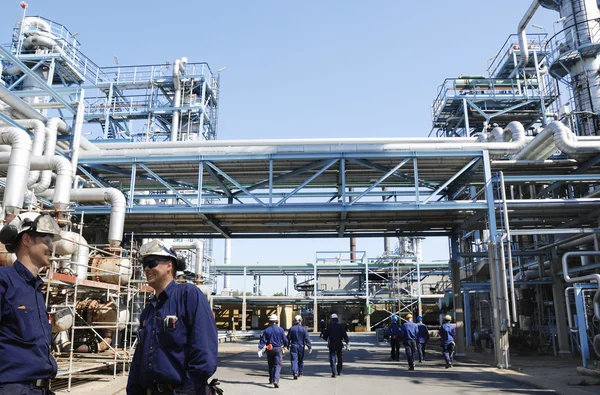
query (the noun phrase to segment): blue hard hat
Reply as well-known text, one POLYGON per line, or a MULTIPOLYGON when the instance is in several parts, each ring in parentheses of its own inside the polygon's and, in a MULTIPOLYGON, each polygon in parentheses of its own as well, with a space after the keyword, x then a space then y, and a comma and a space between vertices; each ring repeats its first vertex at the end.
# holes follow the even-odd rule
POLYGON ((423 317, 422 316, 418 316, 417 319, 417 321, 422 321, 423 319, 423 317))
POLYGON ((392 321, 395 322, 399 321, 398 320, 398 317, 395 315, 392 316, 392 321))

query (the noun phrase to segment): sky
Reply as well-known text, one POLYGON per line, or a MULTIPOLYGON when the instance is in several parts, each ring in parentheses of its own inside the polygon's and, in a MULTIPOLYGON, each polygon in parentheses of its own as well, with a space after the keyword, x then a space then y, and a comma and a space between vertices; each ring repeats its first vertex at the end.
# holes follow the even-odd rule
MULTIPOLYGON (((121 65, 160 64, 186 56, 190 62, 208 62, 213 71, 226 67, 221 76, 218 139, 401 137, 424 137, 431 131, 431 105, 444 79, 463 75, 485 75, 489 60, 498 52, 509 35, 517 32, 517 26, 531 2, 519 0, 474 0, 409 2, 393 0, 356 1, 352 0, 256 1, 241 0, 201 2, 197 1, 162 2, 156 1, 122 1, 30 0, 27 15, 40 15, 66 26, 82 44, 81 51, 100 66, 114 66, 114 55, 121 65)), ((232 263, 302 263, 314 261, 316 250, 349 250, 348 239, 236 240, 232 244, 232 263)), ((18 0, 3 0, 0 12, 0 42, 9 43, 14 24, 22 15, 18 0)), ((558 13, 539 8, 527 30, 531 33, 552 32, 558 13), (532 23, 544 28, 531 28, 532 23)), ((423 259, 448 259, 447 239, 425 241, 423 259)), ((383 239, 358 239, 357 248, 373 258, 383 252, 383 239)), ((263 281, 263 295, 284 291, 285 280, 263 281)), ((224 242, 216 239, 214 254, 215 261, 222 264, 224 242)), ((241 289, 241 278, 233 278, 232 287, 241 289)))

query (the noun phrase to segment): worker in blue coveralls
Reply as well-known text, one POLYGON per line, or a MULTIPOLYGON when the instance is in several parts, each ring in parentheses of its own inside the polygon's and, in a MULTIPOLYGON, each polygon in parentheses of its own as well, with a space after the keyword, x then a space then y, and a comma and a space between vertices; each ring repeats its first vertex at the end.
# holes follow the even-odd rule
POLYGON ((394 315, 391 317, 392 322, 388 329, 389 336, 391 349, 391 359, 399 362, 400 352, 400 346, 402 338, 402 329, 398 321, 398 316, 394 315))
POLYGON ((349 349, 349 341, 345 327, 338 323, 339 319, 336 313, 332 313, 330 319, 330 323, 325 330, 323 334, 324 340, 328 341, 329 356, 331 371, 332 369, 332 378, 336 378, 336 375, 341 375, 343 366, 343 342, 345 342, 346 349, 349 349))
POLYGON ((51 326, 47 312, 44 295, 41 290, 43 282, 39 274, 40 269, 50 266, 50 259, 53 249, 53 242, 60 239, 60 228, 51 216, 38 213, 29 212, 18 215, 0 230, 0 242, 4 243, 8 252, 16 252, 17 259, 12 266, 0 267, 0 395, 22 394, 31 395, 41 395, 54 394, 49 389, 49 380, 57 375, 57 364, 51 353, 51 326))
POLYGON ((284 330, 278 326, 278 316, 274 314, 269 317, 269 325, 262 334, 258 346, 259 350, 257 356, 262 357, 263 353, 266 351, 269 373, 269 384, 273 384, 275 388, 279 388, 280 375, 282 362, 282 355, 283 347, 287 347, 289 343, 284 330))
POLYGON ((446 315, 444 319, 444 324, 439 327, 439 334, 441 341, 441 345, 443 349, 443 353, 446 364, 446 369, 453 367, 453 360, 455 344, 454 340, 456 336, 455 327, 451 324, 452 318, 450 315, 446 315))
POLYGON ((414 355, 416 352, 416 345, 418 334, 418 329, 417 325, 413 321, 413 317, 410 313, 405 316, 406 321, 402 327, 403 337, 409 370, 414 370, 414 355))
POLYGON ((429 331, 427 327, 423 322, 423 317, 418 315, 417 320, 418 333, 417 340, 417 346, 418 352, 419 362, 422 362, 425 358, 425 354, 426 344, 430 338, 429 331))
POLYGON ((312 344, 307 330, 302 324, 302 317, 299 315, 295 315, 293 326, 289 330, 287 336, 290 346, 291 365, 294 379, 295 380, 303 376, 305 347, 308 346, 309 354, 312 353, 312 344))
POLYGON ((127 395, 167 395, 188 394, 205 395, 222 393, 217 379, 207 382, 217 369, 218 339, 216 326, 213 314, 207 299, 198 287, 189 283, 177 283, 174 279, 175 272, 185 270, 185 260, 177 256, 174 250, 161 241, 154 240, 141 246, 140 255, 147 282, 153 288, 155 293, 141 313, 137 345, 131 365, 127 386, 127 395))

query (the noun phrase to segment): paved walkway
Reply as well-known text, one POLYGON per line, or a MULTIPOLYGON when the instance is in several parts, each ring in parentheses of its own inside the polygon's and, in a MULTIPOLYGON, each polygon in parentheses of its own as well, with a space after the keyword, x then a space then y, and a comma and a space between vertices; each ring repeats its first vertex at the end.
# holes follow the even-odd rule
MULTIPOLYGON (((583 395, 600 394, 599 379, 581 376, 576 373, 577 359, 567 360, 550 357, 538 358, 512 358, 516 370, 499 370, 489 366, 489 355, 471 355, 459 362, 451 369, 445 369, 443 360, 437 351, 430 355, 431 359, 417 365, 416 371, 408 371, 406 361, 395 362, 390 360, 388 344, 374 342, 374 335, 364 334, 351 334, 351 351, 344 353, 345 363, 343 375, 335 379, 331 378, 325 341, 313 337, 315 352, 307 357, 305 368, 305 376, 298 380, 292 380, 288 353, 285 354, 280 389, 276 390, 268 384, 267 363, 265 358, 259 359, 256 354, 256 341, 225 343, 220 344, 220 362, 216 377, 220 377, 225 395, 240 394, 265 394, 280 391, 288 395, 301 394, 316 394, 373 395, 377 392, 406 392, 413 394, 439 393, 464 395, 468 393, 489 394, 556 394, 583 395)), ((105 378, 75 382, 71 394, 117 395, 124 394, 127 377, 118 376, 117 379, 105 378)), ((56 394, 69 394, 60 385, 56 394)))

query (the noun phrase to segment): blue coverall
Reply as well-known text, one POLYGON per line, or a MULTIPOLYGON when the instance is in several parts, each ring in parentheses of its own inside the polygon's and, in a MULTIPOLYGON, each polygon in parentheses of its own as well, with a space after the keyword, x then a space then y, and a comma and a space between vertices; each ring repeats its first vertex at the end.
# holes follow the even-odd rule
POLYGON ((307 330, 302 324, 296 323, 289 330, 287 335, 290 345, 290 352, 292 372, 295 376, 303 376, 305 346, 308 346, 310 351, 312 348, 312 344, 307 330))
POLYGON ((0 267, 0 395, 27 394, 49 394, 46 383, 38 382, 36 388, 36 381, 54 378, 57 372, 57 364, 51 353, 51 327, 45 304, 45 300, 40 287, 43 283, 41 277, 35 276, 19 261, 15 261, 13 266, 0 267))
POLYGON ((446 362, 446 367, 452 367, 455 343, 454 340, 456 336, 455 327, 450 323, 446 321, 439 329, 439 334, 441 339, 441 343, 443 350, 444 358, 446 362))
POLYGON ((397 322, 393 322, 388 329, 389 336, 390 340, 391 350, 391 359, 399 362, 400 345, 403 335, 401 326, 397 322))
POLYGON ((336 377, 336 373, 338 375, 342 374, 343 362, 343 343, 344 341, 347 345, 349 341, 345 327, 340 324, 335 320, 328 325, 323 334, 323 338, 328 341, 330 365, 332 372, 332 377, 336 377))
POLYGON ((414 370, 414 354, 416 351, 416 345, 418 334, 418 327, 414 322, 408 321, 403 324, 403 336, 406 354, 409 367, 410 370, 414 370))
POLYGON ((140 326, 138 336, 138 343, 131 365, 127 387, 127 395, 146 395, 149 389, 152 394, 211 394, 207 381, 217 369, 218 337, 214 317, 208 301, 198 287, 188 283, 182 284, 172 281, 158 296, 154 296, 145 307, 140 317, 140 326))
POLYGON ((430 335, 427 326, 421 322, 417 323, 418 330, 417 343, 419 362, 424 361, 426 344, 428 342, 430 335))
POLYGON ((271 324, 262 334, 258 345, 259 350, 263 349, 265 346, 272 345, 272 349, 267 351, 267 357, 269 373, 269 384, 279 383, 282 360, 282 352, 281 350, 282 346, 288 346, 288 340, 283 329, 275 324, 271 324))

